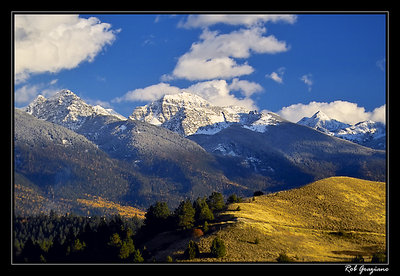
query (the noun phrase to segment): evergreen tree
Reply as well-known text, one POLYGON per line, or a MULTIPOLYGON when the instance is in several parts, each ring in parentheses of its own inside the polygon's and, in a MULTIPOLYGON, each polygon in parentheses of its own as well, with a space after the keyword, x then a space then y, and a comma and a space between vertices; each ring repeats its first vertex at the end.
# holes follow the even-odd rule
POLYGON ((197 243, 191 240, 188 244, 188 246, 184 253, 185 258, 187 259, 191 259, 198 258, 200 256, 200 252, 199 247, 197 243))
POLYGON ((145 219, 144 221, 145 225, 159 225, 163 223, 169 217, 171 212, 170 211, 166 202, 156 202, 155 204, 150 206, 147 211, 145 215, 145 219))
POLYGON ((114 233, 110 238, 110 240, 108 244, 109 245, 113 247, 121 247, 122 243, 121 239, 118 233, 114 233))
POLYGON ((214 257, 219 258, 220 258, 226 255, 226 248, 223 240, 218 237, 216 237, 212 242, 212 244, 210 248, 211 249, 211 253, 214 257))
POLYGON ((217 192, 213 192, 209 197, 208 196, 207 203, 212 212, 217 212, 223 210, 225 206, 224 199, 222 194, 217 192))
POLYGON ((192 228, 194 226, 195 218, 195 209, 194 209, 190 200, 185 200, 180 203, 180 204, 175 211, 175 215, 177 223, 177 226, 183 230, 192 228))
POLYGON ((137 263, 141 263, 144 262, 144 258, 142 256, 140 251, 138 250, 140 249, 136 249, 135 251, 134 249, 133 258, 133 262, 137 263))
POLYGON ((156 202, 155 204, 150 206, 147 211, 145 215, 145 219, 144 222, 145 226, 142 232, 146 232, 146 235, 151 235, 160 232, 164 231, 170 228, 171 223, 170 221, 171 213, 166 202, 156 202))
POLYGON ((227 199, 227 203, 240 203, 242 200, 243 199, 239 197, 235 194, 233 194, 227 199))
POLYGON ((214 216, 208 205, 206 201, 206 198, 198 198, 193 204, 193 206, 195 210, 195 219, 198 224, 202 224, 205 221, 210 221, 214 219, 214 216))
POLYGON ((134 241, 130 238, 128 239, 127 239, 122 242, 120 250, 118 256, 121 259, 127 259, 131 254, 135 252, 135 248, 133 242, 134 241))
POLYGON ((85 242, 81 242, 79 239, 75 239, 77 240, 74 240, 72 247, 72 252, 76 252, 83 251, 85 249, 86 245, 86 243, 85 242))

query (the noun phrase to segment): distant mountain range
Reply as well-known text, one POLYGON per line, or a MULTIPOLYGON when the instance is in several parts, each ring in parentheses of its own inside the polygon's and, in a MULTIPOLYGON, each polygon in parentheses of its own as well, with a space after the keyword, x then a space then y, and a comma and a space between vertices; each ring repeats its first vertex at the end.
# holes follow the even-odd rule
MULTIPOLYGON (((270 126, 286 121, 274 113, 261 113, 236 106, 221 107, 213 105, 209 102, 196 95, 185 92, 179 94, 167 95, 145 106, 137 107, 129 118, 133 120, 138 120, 169 129, 184 136, 199 134, 213 135, 226 128, 235 124, 251 130, 263 133, 270 126)), ((318 110, 311 118, 305 117, 301 119, 298 124, 310 127, 329 135, 348 140, 361 145, 377 149, 386 149, 386 132, 385 125, 379 122, 367 121, 360 122, 354 125, 347 124, 328 117, 327 115, 318 110)))
POLYGON ((298 124, 310 127, 327 134, 333 136, 348 140, 361 145, 377 149, 386 149, 386 128, 383 123, 371 121, 371 120, 359 122, 353 125, 343 123, 329 117, 321 111, 317 111, 312 117, 305 117, 298 121, 298 124))
MULTIPOLYGON (((47 99, 40 95, 23 110, 16 109, 14 113, 14 166, 17 198, 16 209, 21 212, 46 210, 59 208, 60 213, 68 209, 83 214, 101 212, 105 210, 82 205, 79 199, 96 196, 123 205, 130 205, 144 209, 158 200, 166 201, 172 208, 185 198, 195 199, 200 196, 208 195, 213 191, 221 192, 226 196, 235 193, 241 196, 251 196, 256 189, 268 192, 298 187, 325 177, 341 175, 385 182, 386 172, 385 152, 356 144, 321 132, 323 126, 327 127, 328 119, 317 132, 312 125, 305 126, 289 122, 273 113, 262 113, 235 106, 223 107, 215 106, 198 96, 188 93, 169 95, 145 106, 136 108, 128 119, 109 109, 89 105, 69 90, 63 90, 47 99), (27 204, 27 193, 33 194, 43 203, 27 204)), ((337 131, 353 128, 338 123, 337 131)))

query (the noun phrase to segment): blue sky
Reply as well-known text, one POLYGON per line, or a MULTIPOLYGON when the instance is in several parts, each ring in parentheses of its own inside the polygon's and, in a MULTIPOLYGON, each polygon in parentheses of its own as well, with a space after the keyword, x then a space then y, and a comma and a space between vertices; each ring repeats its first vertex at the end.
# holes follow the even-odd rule
POLYGON ((353 123, 364 120, 384 121, 386 94, 385 80, 386 44, 386 14, 287 14, 263 15, 245 14, 239 15, 185 14, 98 14, 38 16, 31 15, 15 15, 15 106, 20 107, 25 106, 39 94, 50 96, 62 88, 70 89, 89 103, 102 105, 107 108, 112 108, 126 117, 130 115, 135 107, 146 104, 166 94, 189 90, 218 105, 236 104, 255 109, 275 112, 292 121, 296 121, 319 110, 336 119, 353 123))

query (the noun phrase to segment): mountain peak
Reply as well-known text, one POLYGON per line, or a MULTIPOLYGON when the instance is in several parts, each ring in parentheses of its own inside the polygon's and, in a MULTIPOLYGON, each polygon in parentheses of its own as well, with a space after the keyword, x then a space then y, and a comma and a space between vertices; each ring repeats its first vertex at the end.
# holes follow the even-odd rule
POLYGON ((317 111, 311 118, 316 119, 327 121, 327 120, 331 120, 331 118, 327 115, 321 111, 317 111))
POLYGON ((68 89, 63 89, 61 90, 55 94, 58 95, 56 94, 60 95, 75 95, 75 96, 77 95, 70 90, 68 89))
POLYGON ((377 149, 384 149, 386 145, 384 138, 386 134, 386 129, 384 124, 376 122, 370 120, 359 122, 353 125, 348 124, 332 119, 322 112, 318 111, 311 117, 305 117, 296 123, 313 128, 326 134, 344 139, 363 145, 377 149))
POLYGON ((68 98, 79 100, 81 100, 75 93, 70 90, 66 89, 62 89, 50 97, 49 99, 53 99, 68 98))
POLYGON ((202 107, 211 106, 212 104, 198 95, 187 92, 184 91, 184 92, 173 94, 164 95, 160 100, 161 102, 166 103, 173 103, 178 105, 182 107, 189 108, 194 106, 195 107, 202 107))
POLYGON ((67 89, 63 89, 47 99, 44 96, 40 95, 31 103, 26 107, 25 111, 37 118, 61 125, 72 130, 78 129, 86 120, 86 118, 97 115, 110 115, 120 119, 122 118, 110 113, 106 109, 95 108, 84 101, 74 93, 67 89))
POLYGON ((299 121, 297 122, 298 124, 310 127, 316 129, 329 135, 333 135, 333 132, 335 132, 339 130, 350 126, 351 125, 330 118, 330 117, 321 111, 317 111, 312 117, 304 117, 299 121))
POLYGON ((264 132, 267 126, 277 124, 281 119, 276 116, 251 111, 241 107, 232 106, 226 107, 217 106, 197 95, 187 92, 183 92, 178 94, 166 95, 160 99, 144 106, 137 107, 129 118, 133 120, 143 121, 151 124, 161 126, 184 136, 188 136, 194 134, 205 134, 212 135, 233 124, 237 123, 253 131, 264 132))

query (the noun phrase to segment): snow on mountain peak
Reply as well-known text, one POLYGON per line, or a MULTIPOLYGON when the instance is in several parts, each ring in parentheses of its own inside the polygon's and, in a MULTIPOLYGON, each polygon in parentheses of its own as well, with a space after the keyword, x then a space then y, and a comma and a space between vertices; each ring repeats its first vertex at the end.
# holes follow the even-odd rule
POLYGON ((25 108, 26 112, 38 118, 64 126, 72 130, 76 130, 85 122, 88 117, 99 115, 108 115, 123 119, 120 117, 115 115, 103 108, 93 107, 85 102, 73 92, 67 89, 63 89, 47 99, 44 96, 40 95, 31 103, 25 108))
POLYGON ((200 96, 187 92, 180 92, 182 93, 164 95, 161 99, 164 103, 173 103, 181 105, 206 106, 210 106, 211 104, 200 96))
POLYGON ((316 119, 327 121, 327 120, 331 120, 331 118, 321 111, 317 111, 311 118, 316 119))
POLYGON ((110 108, 103 108, 102 106, 98 105, 94 106, 93 107, 96 115, 114 116, 120 119, 121 120, 128 120, 124 116, 118 113, 112 109, 110 108))
POLYGON ((184 136, 188 136, 194 134, 203 134, 212 135, 228 127, 234 123, 238 123, 255 131, 264 132, 266 128, 260 127, 252 128, 248 127, 257 120, 259 125, 269 125, 276 124, 278 120, 275 116, 272 120, 267 120, 264 114, 248 110, 241 107, 232 106, 224 107, 216 106, 199 96, 186 92, 176 94, 163 96, 162 98, 144 106, 138 107, 135 109, 129 119, 142 121, 167 128, 184 136))
POLYGON ((378 149, 385 149, 385 143, 384 138, 386 134, 386 129, 384 124, 376 122, 370 120, 357 123, 353 125, 347 124, 328 117, 327 115, 320 111, 318 111, 311 117, 305 117, 298 121, 298 124, 310 127, 320 131, 326 134, 351 141, 362 145, 371 146, 378 149))
POLYGON ((297 122, 298 124, 306 126, 313 128, 330 135, 333 135, 333 132, 350 126, 351 125, 343 123, 331 118, 321 111, 317 111, 312 117, 305 117, 301 119, 301 120, 297 122))

